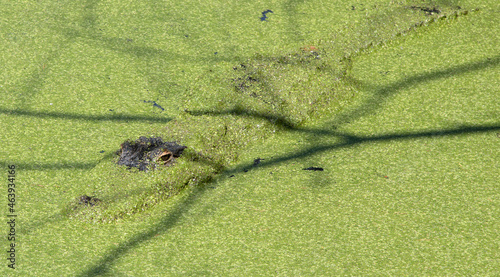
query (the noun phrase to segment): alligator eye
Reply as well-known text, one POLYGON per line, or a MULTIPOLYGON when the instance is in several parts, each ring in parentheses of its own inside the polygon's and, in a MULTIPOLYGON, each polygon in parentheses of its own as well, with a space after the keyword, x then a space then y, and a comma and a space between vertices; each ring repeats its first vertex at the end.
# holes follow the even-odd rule
POLYGON ((172 158, 173 155, 172 154, 169 150, 165 149, 164 150, 160 155, 159 158, 162 162, 163 160, 163 164, 167 164, 172 158))

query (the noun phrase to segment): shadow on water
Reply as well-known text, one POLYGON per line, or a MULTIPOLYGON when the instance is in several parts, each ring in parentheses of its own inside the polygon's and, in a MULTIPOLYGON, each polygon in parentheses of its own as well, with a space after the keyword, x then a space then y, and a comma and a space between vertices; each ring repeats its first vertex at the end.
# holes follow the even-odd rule
MULTIPOLYGON (((241 107, 223 111, 206 110, 194 111, 187 111, 192 115, 232 115, 244 117, 259 118, 270 122, 288 131, 310 134, 327 137, 336 137, 340 139, 337 143, 315 145, 289 154, 274 158, 263 160, 259 163, 259 167, 267 167, 294 159, 307 157, 316 154, 337 149, 347 148, 362 144, 390 141, 395 141, 425 138, 447 137, 468 134, 477 134, 500 130, 500 123, 488 125, 464 125, 452 128, 421 131, 414 131, 363 136, 347 132, 336 131, 336 127, 345 122, 350 122, 371 113, 382 107, 388 96, 392 95, 405 88, 438 79, 453 77, 466 73, 480 70, 497 65, 500 61, 500 55, 478 62, 470 63, 428 73, 415 75, 399 81, 375 91, 373 96, 352 111, 340 115, 329 123, 330 128, 308 128, 296 127, 284 117, 277 115, 259 113, 250 111, 241 107)), ((161 221, 149 230, 138 234, 107 253, 99 260, 78 276, 94 276, 107 274, 115 260, 125 255, 140 244, 147 241, 156 235, 165 233, 177 224, 179 220, 205 192, 206 186, 202 186, 195 192, 189 195, 187 200, 180 204, 161 221)), ((227 174, 235 173, 252 167, 252 164, 240 166, 230 171, 226 171, 227 174)))
MULTIPOLYGON (((302 158, 323 152, 335 149, 351 147, 359 144, 384 141, 422 138, 441 137, 488 132, 496 130, 500 130, 500 124, 488 126, 464 126, 456 128, 419 132, 398 133, 372 136, 359 136, 351 134, 325 130, 305 129, 294 129, 294 131, 341 137, 342 141, 338 143, 313 146, 295 153, 271 159, 267 159, 259 163, 259 167, 267 167, 293 159, 302 158)), ((127 254, 131 250, 140 244, 147 241, 157 235, 165 233, 177 224, 179 220, 203 194, 208 186, 200 186, 196 192, 191 193, 186 201, 181 203, 160 222, 148 231, 137 234, 106 254, 98 261, 87 270, 77 276, 95 276, 108 273, 109 267, 120 257, 127 254)), ((251 163, 250 165, 244 165, 227 172, 229 174, 239 172, 252 167, 251 163)))
MULTIPOLYGON (((50 67, 54 65, 64 51, 61 51, 75 41, 80 40, 87 44, 100 49, 105 49, 126 54, 127 56, 145 61, 147 66, 144 66, 139 69, 147 79, 151 80, 151 86, 157 88, 172 87, 169 76, 165 75, 164 69, 161 73, 157 73, 158 62, 163 62, 165 68, 169 67, 166 61, 176 61, 184 63, 188 63, 194 60, 198 60, 203 64, 224 61, 234 61, 234 57, 226 57, 219 55, 203 54, 195 57, 191 54, 186 54, 170 52, 163 49, 141 45, 135 42, 135 38, 124 38, 110 37, 103 35, 101 30, 97 27, 97 16, 95 10, 101 1, 99 0, 88 0, 83 3, 82 16, 80 20, 76 22, 68 22, 64 17, 58 18, 58 24, 51 25, 50 28, 63 36, 59 43, 57 49, 48 52, 42 60, 42 66, 33 70, 26 78, 19 81, 16 106, 21 107, 29 107, 34 95, 37 91, 41 90, 48 75, 50 67)), ((23 113, 22 108, 15 108, 16 113, 23 113)), ((122 118, 127 116, 117 116, 115 117, 122 118)), ((90 120, 94 119, 90 116, 90 120)))
MULTIPOLYGON (((41 163, 38 161, 18 162, 16 161, 0 161, 0 165, 4 168, 11 164, 15 164, 17 168, 24 171, 37 170, 37 171, 56 170, 72 169, 81 170, 86 170, 94 168, 100 161, 92 162, 77 162, 70 160, 65 161, 41 163)), ((117 155, 112 151, 107 153, 100 156, 99 160, 105 160, 117 155)))
MULTIPOLYGON (((320 153, 336 149, 352 147, 361 144, 380 142, 384 141, 405 140, 423 138, 444 137, 461 135, 466 134, 482 133, 500 130, 500 123, 495 125, 479 126, 470 126, 464 125, 460 127, 447 129, 441 129, 419 132, 397 133, 381 135, 367 136, 360 136, 352 134, 332 131, 321 129, 304 129, 302 128, 294 129, 294 131, 306 133, 311 133, 320 136, 327 136, 336 137, 341 139, 339 143, 318 145, 306 148, 300 151, 296 151, 292 154, 274 158, 259 163, 259 167, 266 167, 285 162, 289 160, 300 159, 320 153)), ((241 166, 227 172, 228 174, 235 173, 250 169, 253 165, 241 165, 241 166)))
POLYGON ((359 118, 373 113, 380 108, 385 103, 387 98, 404 89, 428 82, 440 79, 445 79, 451 77, 456 77, 460 75, 486 69, 487 68, 499 65, 500 61, 500 55, 490 57, 479 61, 460 65, 439 70, 435 70, 430 72, 418 74, 403 79, 387 86, 375 90, 372 96, 358 107, 347 113, 337 116, 332 123, 334 125, 340 125, 344 123, 353 121, 359 118))
POLYGON ((95 276, 107 274, 110 266, 114 263, 115 260, 125 255, 130 251, 137 247, 142 243, 149 240, 158 235, 164 234, 170 229, 176 226, 185 213, 196 203, 198 198, 202 197, 208 187, 209 186, 201 186, 197 188, 197 190, 189 195, 186 200, 179 204, 173 210, 169 212, 169 215, 164 218, 153 227, 145 232, 135 234, 134 236, 119 245, 119 246, 105 254, 103 256, 98 262, 94 264, 88 269, 77 276, 95 276))
MULTIPOLYGON (((500 123, 494 125, 476 126, 464 125, 456 128, 421 131, 363 136, 345 132, 335 131, 335 128, 346 122, 350 122, 377 111, 381 107, 388 97, 407 87, 442 78, 447 78, 497 65, 500 61, 500 55, 479 62, 457 66, 433 72, 415 75, 374 91, 374 95, 354 110, 338 116, 330 124, 333 128, 318 129, 296 127, 283 116, 264 114, 249 111, 240 107, 231 110, 221 111, 189 111, 193 115, 218 115, 229 114, 237 116, 259 118, 266 120, 284 129, 292 132, 309 133, 321 136, 337 137, 341 140, 336 143, 311 146, 300 151, 263 161, 258 166, 269 166, 293 159, 306 157, 314 154, 336 149, 346 148, 361 144, 377 142, 410 139, 454 136, 465 134, 474 134, 500 130, 500 123)), ((100 1, 94 0, 89 0, 83 3, 84 8, 82 20, 78 24, 78 28, 63 27, 60 31, 66 38, 61 48, 77 38, 83 39, 88 43, 134 56, 146 58, 151 60, 176 59, 188 61, 192 60, 193 56, 168 53, 162 50, 134 45, 130 41, 117 38, 110 38, 100 35, 96 27, 97 18, 95 10, 100 1)), ((111 250, 105 253, 78 276, 95 276, 108 274, 115 261, 159 234, 164 234, 170 229, 176 226, 180 220, 205 193, 207 186, 199 186, 194 192, 189 194, 186 200, 180 203, 159 222, 146 231, 134 235, 111 250)), ((1 109, 0 113, 18 116, 26 116, 97 121, 134 121, 167 122, 171 119, 128 115, 120 115, 100 116, 69 114, 54 112, 37 112, 1 109)), ((65 168, 70 167, 84 169, 92 167, 96 164, 75 163, 71 164, 61 163, 56 165, 34 166, 31 170, 56 167, 65 168)), ((38 87, 42 86, 44 75, 36 71, 32 77, 32 82, 38 87)), ((24 100, 28 100, 37 87, 25 88, 24 100)), ((55 56, 51 54, 48 61, 56 60, 55 56)), ((252 165, 242 165, 237 171, 252 165)), ((220 58, 206 58, 212 62, 220 58)))
POLYGON ((166 123, 173 119, 169 118, 163 118, 150 116, 134 115, 119 114, 101 115, 89 115, 72 113, 52 112, 44 112, 30 111, 14 109, 8 109, 0 108, 0 114, 5 114, 11 116, 22 116, 42 118, 49 118, 60 119, 75 120, 90 121, 94 122, 105 121, 121 121, 125 122, 136 121, 148 122, 157 123, 166 123))
POLYGON ((35 170, 36 171, 56 170, 69 169, 75 169, 82 170, 91 169, 95 167, 99 162, 92 163, 94 162, 78 162, 70 161, 66 162, 48 163, 40 163, 36 162, 34 163, 30 163, 10 162, 0 161, 0 165, 2 165, 5 167, 9 164, 14 164, 21 169, 25 171, 35 170))
POLYGON ((275 115, 267 113, 260 112, 247 110, 241 106, 236 106, 235 108, 226 110, 219 111, 211 110, 204 110, 194 111, 186 110, 186 113, 196 116, 207 115, 215 116, 222 115, 231 115, 244 117, 257 118, 262 119, 268 121, 274 125, 278 127, 282 128, 286 130, 291 130, 295 129, 295 124, 290 121, 285 117, 280 115, 275 115))

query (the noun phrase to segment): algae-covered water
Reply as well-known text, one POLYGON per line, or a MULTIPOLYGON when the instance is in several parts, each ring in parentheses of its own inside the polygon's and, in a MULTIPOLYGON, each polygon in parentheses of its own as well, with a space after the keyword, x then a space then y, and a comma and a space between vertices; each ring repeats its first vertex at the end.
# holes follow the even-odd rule
MULTIPOLYGON (((498 246, 499 180, 500 109, 499 84, 499 5, 493 1, 317 1, 201 2, 47 1, 43 3, 26 2, 2 3, 1 40, 0 160, 6 181, 2 205, 6 222, 16 215, 15 248, 7 235, 1 244, 6 255, 0 271, 2 276, 52 276, 289 275, 495 275, 500 269, 498 246), (124 141, 142 137, 161 137, 188 147, 174 165, 145 172, 118 166, 116 152, 124 141), (76 199, 84 194, 101 199, 96 206, 80 205, 76 199), (8 192, 9 170, 15 164, 15 191, 8 192), (8 250, 15 249, 15 261, 7 261, 8 250)), ((13 233, 5 223, 2 233, 13 233)))

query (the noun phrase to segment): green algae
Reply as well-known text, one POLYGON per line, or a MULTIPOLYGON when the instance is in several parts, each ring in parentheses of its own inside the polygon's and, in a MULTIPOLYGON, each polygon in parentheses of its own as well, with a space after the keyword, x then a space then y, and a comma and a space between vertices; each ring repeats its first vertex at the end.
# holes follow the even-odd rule
MULTIPOLYGON (((89 0, 83 8, 70 4, 60 7, 43 7, 57 16, 41 20, 33 32, 28 32, 27 24, 13 32, 3 34, 11 40, 5 48, 10 50, 5 65, 8 73, 21 78, 10 78, 2 88, 6 95, 2 110, 2 125, 16 127, 12 134, 24 133, 22 137, 6 134, 1 142, 10 144, 6 156, 1 156, 4 163, 16 163, 23 169, 29 189, 23 192, 26 208, 21 214, 31 220, 26 226, 27 232, 57 228, 56 222, 62 222, 69 232, 77 232, 78 227, 96 221, 118 222, 135 214, 135 221, 162 206, 176 211, 173 205, 188 199, 204 199, 196 194, 212 184, 220 173, 243 186, 234 193, 228 184, 218 195, 241 193, 240 197, 253 201, 248 207, 259 210, 272 198, 279 207, 268 206, 278 212, 264 221, 278 224, 285 203, 306 203, 316 197, 327 200, 328 192, 300 196, 304 189, 299 185, 310 183, 317 189, 333 184, 350 184, 348 194, 361 211, 370 205, 361 203, 355 194, 362 191, 363 177, 355 174, 343 182, 333 175, 319 177, 301 170, 311 165, 324 166, 327 171, 337 168, 362 172, 366 164, 343 164, 321 153, 337 143, 356 148, 356 141, 337 130, 318 130, 317 123, 340 125, 370 113, 344 113, 364 98, 366 91, 385 85, 368 82, 379 78, 359 78, 356 65, 373 51, 382 51, 386 43, 439 22, 434 18, 446 19, 443 15, 432 15, 410 8, 415 3, 393 4, 365 4, 361 14, 351 17, 345 15, 349 7, 326 2, 327 8, 315 9, 315 20, 311 20, 312 3, 278 4, 264 26, 257 23, 261 11, 248 4, 233 6, 198 6, 191 10, 188 3, 171 4, 160 12, 145 4, 135 4, 125 9, 119 5, 89 0), (188 154, 174 166, 147 175, 116 167, 113 153, 124 140, 136 138, 141 135, 157 135, 189 146, 188 154), (93 210, 71 215, 72 228, 59 215, 75 197, 86 193, 102 198, 106 204, 93 210), (255 22, 248 20, 229 30, 225 26, 248 14, 256 14, 255 22), (258 156, 265 160, 246 177, 241 174, 258 156), (283 179, 288 179, 295 194, 280 197, 283 179), (270 190, 257 197, 253 191, 266 191, 259 184, 280 185, 279 190, 270 190), (162 111, 143 101, 154 101, 166 109, 162 111), (15 52, 18 45, 31 56, 23 56, 15 52), (42 205, 33 199, 49 199, 42 205), (262 168, 272 168, 271 172, 260 173, 262 168), (206 16, 205 9, 218 11, 206 16), (140 14, 155 14, 146 19, 140 14), (170 28, 165 37, 164 27, 170 28), (286 166, 296 163, 292 170, 286 166)), ((370 251, 363 242, 357 247, 347 242, 361 239, 352 235, 345 235, 344 257, 338 256, 338 266, 344 268, 351 259, 360 262, 349 271, 354 275, 378 266, 369 262, 370 255, 355 256, 349 249, 370 251)), ((128 252, 112 251, 108 254, 94 254, 95 260, 104 256, 103 268, 78 262, 90 268, 88 272, 111 273, 109 266, 124 274, 142 267, 129 259, 113 265, 113 256, 128 252)), ((463 8, 440 1, 428 5, 440 5, 449 20, 466 16, 463 8)), ((237 229, 249 223, 238 210, 241 202, 228 203, 229 214, 222 217, 243 222, 237 229)), ((47 258, 47 254, 33 249, 39 242, 29 237, 24 254, 32 260, 47 258)), ((108 239, 132 249, 136 237, 118 237, 107 234, 108 239)), ((290 255, 310 254, 309 250, 278 243, 275 248, 285 247, 290 255)), ((225 265, 223 250, 219 249, 206 260, 225 265)), ((377 167, 369 169, 383 181, 394 176, 377 167)), ((274 235, 300 241, 299 233, 286 233, 281 228, 274 235)), ((200 248, 204 232, 198 236, 191 234, 189 245, 200 248)), ((251 251, 232 255, 243 269, 242 259, 252 257, 251 251)), ((242 250, 240 244, 216 239, 211 242, 242 250)), ((297 210, 296 217, 314 222, 311 212, 297 210)), ((279 266, 282 273, 307 273, 295 267, 279 266)), ((365 192, 365 199, 380 194, 391 187, 382 186, 380 191, 365 192)), ((247 267, 247 271, 255 273, 270 272, 264 268, 247 267)), ((248 230, 240 240, 247 244, 254 235, 248 230)), ((205 263, 190 270, 210 273, 205 263)), ((150 239, 153 233, 134 227, 138 234, 146 232, 145 238, 150 239)), ((317 267, 330 273, 323 265, 328 261, 319 258, 317 267)), ((294 230, 298 223, 292 220, 284 225, 294 230)), ((266 241, 261 237, 257 246, 266 250, 266 241)), ((81 231, 87 238, 95 235, 87 228, 81 231)), ((279 263, 287 260, 279 255, 270 261, 279 263)), ((353 227, 345 226, 337 230, 340 235, 353 227)), ((342 220, 364 221, 347 215, 342 220)), ((352 153, 341 153, 340 158, 349 159, 352 153)), ((189 259, 175 257, 184 266, 189 259)), ((170 228, 170 222, 159 226, 150 228, 170 228)), ((218 272, 237 273, 235 268, 218 272)), ((310 247, 325 247, 318 242, 310 247)), ((367 155, 362 158, 371 161, 373 156, 367 155)), ((445 190, 439 196, 446 201, 445 190)), ((349 205, 347 200, 339 200, 341 204, 349 205)), ((318 229, 316 236, 321 236, 323 229, 318 229)), ((159 250, 148 246, 152 253, 159 250)), ((176 218, 184 213, 177 210, 176 218)), ((372 197, 373 207, 378 205, 372 197)))

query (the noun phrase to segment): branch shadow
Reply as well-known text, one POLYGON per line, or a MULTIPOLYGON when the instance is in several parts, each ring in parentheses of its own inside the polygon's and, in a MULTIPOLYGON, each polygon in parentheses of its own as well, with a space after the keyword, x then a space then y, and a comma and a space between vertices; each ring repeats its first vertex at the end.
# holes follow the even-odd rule
POLYGON ((117 246, 116 248, 110 251, 96 263, 83 272, 76 276, 97 276, 107 274, 109 270, 109 266, 113 264, 114 261, 136 247, 140 244, 151 239, 155 236, 165 233, 170 229, 176 226, 185 213, 196 203, 198 198, 202 197, 209 186, 199 186, 195 192, 189 194, 186 200, 178 204, 174 210, 169 213, 163 220, 147 231, 135 235, 131 238, 117 246))
POLYGON ((0 161, 0 165, 6 166, 9 164, 14 164, 23 170, 28 171, 42 171, 56 169, 56 170, 67 169, 72 169, 85 170, 94 168, 99 162, 92 163, 94 162, 77 162, 71 161, 71 162, 45 163, 40 163, 36 162, 32 163, 23 163, 8 161, 0 161))
MULTIPOLYGON (((63 38, 58 49, 62 49, 66 48, 68 44, 78 39, 83 39, 85 43, 116 52, 123 53, 131 57, 143 59, 148 63, 156 63, 163 60, 178 60, 186 63, 193 60, 193 56, 189 54, 184 55, 177 53, 171 53, 162 49, 138 45, 130 39, 113 37, 108 37, 101 34, 97 27, 97 23, 96 9, 101 0, 88 0, 83 3, 83 12, 82 19, 76 22, 76 26, 71 22, 61 19, 60 25, 50 27, 55 31, 61 34, 63 38)), ((93 116, 95 115, 89 115, 54 112, 38 112, 23 110, 19 108, 12 109, 0 108, 0 114, 5 114, 19 116, 29 116, 45 118, 74 119, 96 121, 145 121, 150 122, 165 123, 171 120, 171 118, 159 118, 151 116, 143 116, 120 114, 93 116)), ((20 82, 19 99, 19 105, 27 106, 35 93, 37 91, 41 89, 47 76, 47 72, 45 66, 49 67, 60 55, 59 51, 53 50, 48 53, 43 61, 43 69, 37 68, 29 74, 28 78, 20 82)), ((206 54, 206 56, 198 56, 197 59, 206 61, 204 63, 227 61, 233 61, 235 57, 225 57, 206 54)), ((145 67, 143 70, 145 76, 154 76, 158 74, 145 67)), ((163 81, 162 87, 171 87, 171 84, 167 81, 163 81)), ((155 78, 158 79, 168 79, 166 78, 155 78)))
MULTIPOLYGON (((267 167, 288 161, 289 160, 300 159, 320 153, 336 149, 353 147, 360 144, 374 143, 383 141, 406 140, 422 138, 429 138, 451 136, 456 136, 466 134, 482 133, 494 131, 500 131, 500 123, 495 125, 473 126, 464 125, 459 127, 447 129, 440 129, 418 132, 396 133, 372 136, 362 136, 346 133, 337 132, 326 130, 302 129, 295 129, 294 131, 307 133, 311 133, 322 136, 334 136, 340 138, 340 142, 332 144, 316 145, 288 155, 275 158, 267 159, 259 163, 259 168, 263 167, 267 167)), ((252 164, 246 164, 225 172, 229 174, 250 170, 253 166, 252 164)))
POLYGON ((72 113, 52 112, 42 112, 30 111, 14 109, 10 109, 0 108, 0 114, 4 114, 12 116, 23 116, 43 118, 65 119, 68 120, 80 120, 97 122, 104 121, 120 121, 124 122, 137 121, 141 121, 155 123, 166 123, 172 120, 172 118, 164 118, 148 116, 136 115, 119 114, 101 115, 88 115, 72 113))
POLYGON ((286 130, 292 130, 296 129, 296 125, 284 116, 248 110, 239 105, 231 109, 224 110, 220 111, 214 110, 201 110, 195 111, 185 110, 185 112, 189 114, 194 116, 209 115, 213 116, 226 115, 231 115, 245 117, 253 118, 257 118, 265 120, 278 127, 282 128, 286 130))
POLYGON ((37 161, 28 162, 6 161, 0 161, 0 166, 5 167, 11 164, 15 164, 16 166, 24 171, 32 170, 33 171, 37 170, 42 171, 56 169, 56 170, 69 169, 86 170, 94 168, 98 164, 103 160, 109 159, 117 155, 114 151, 110 151, 100 156, 99 161, 93 162, 77 162, 69 160, 65 161, 62 161, 54 163, 41 163, 37 161))
MULTIPOLYGON (((357 144, 384 141, 451 136, 472 133, 480 133, 500 130, 500 124, 480 126, 474 125, 463 125, 455 128, 416 132, 398 133, 386 134, 371 136, 361 136, 349 133, 333 131, 328 129, 316 129, 297 127, 285 117, 277 114, 261 113, 248 110, 240 106, 236 106, 235 108, 221 111, 211 110, 185 111, 192 115, 211 115, 215 116, 228 115, 261 119, 288 131, 303 133, 309 133, 321 136, 331 136, 340 138, 341 142, 333 144, 321 145, 310 147, 298 152, 289 155, 267 160, 259 164, 259 167, 264 167, 287 161, 293 159, 301 158, 333 149, 351 147, 357 144)), ((489 57, 477 62, 468 63, 448 68, 415 75, 395 82, 387 86, 380 88, 374 92, 372 96, 352 111, 348 111, 343 114, 338 115, 334 120, 326 123, 336 129, 344 123, 352 122, 362 117, 374 113, 383 106, 389 96, 393 95, 402 90, 423 83, 439 79, 452 77, 496 66, 500 64, 500 55, 489 57)), ((253 165, 243 165, 239 167, 227 172, 228 174, 250 169, 253 165)))
MULTIPOLYGON (((341 137, 343 141, 338 143, 314 146, 292 154, 272 159, 268 159, 260 162, 259 167, 267 167, 290 160, 300 158, 335 149, 352 147, 359 144, 383 141, 423 138, 454 136, 464 134, 482 133, 491 131, 500 130, 500 124, 487 126, 465 126, 443 130, 444 129, 420 132, 397 133, 374 136, 359 136, 351 134, 325 130, 305 129, 294 129, 294 131, 341 137)), ((181 203, 162 221, 148 231, 137 234, 113 250, 109 251, 105 256, 87 270, 77 276, 96 276, 107 273, 111 264, 117 259, 139 245, 155 236, 166 232, 177 224, 182 215, 187 212, 200 197, 202 197, 208 186, 200 186, 196 192, 191 193, 185 201, 181 203)), ((252 164, 242 165, 230 171, 225 171, 226 174, 236 173, 253 168, 252 164)))
MULTIPOLYGON (((332 144, 316 145, 291 154, 263 161, 258 166, 265 167, 284 162, 288 160, 304 157, 330 150, 351 147, 361 144, 384 141, 451 136, 465 134, 482 133, 500 129, 500 124, 485 126, 462 126, 455 128, 418 132, 396 133, 371 136, 361 136, 344 132, 340 132, 324 129, 300 128, 296 126, 284 116, 267 114, 249 111, 241 107, 237 107, 233 109, 222 111, 187 111, 193 115, 232 115, 244 117, 260 118, 289 131, 315 134, 323 136, 334 136, 340 138, 340 142, 332 144)), ((143 243, 157 235, 166 233, 170 229, 175 227, 186 212, 205 194, 207 186, 201 186, 187 196, 186 200, 179 204, 157 224, 149 230, 136 234, 108 252, 101 258, 78 276, 95 276, 107 274, 110 268, 115 261, 143 243)), ((97 19, 94 11, 100 0, 89 0, 83 3, 85 11, 81 25, 84 31, 69 27, 62 30, 63 35, 70 41, 79 38, 114 51, 119 51, 137 57, 156 59, 174 58, 186 61, 193 60, 192 56, 187 56, 174 55, 159 49, 128 44, 127 40, 106 37, 99 35, 95 27, 97 19)), ((500 62, 500 55, 488 60, 413 76, 376 91, 373 97, 351 112, 339 116, 330 124, 337 126, 375 112, 379 109, 389 96, 404 88, 424 82, 456 75, 496 65, 500 62)), ((168 122, 170 118, 160 118, 129 115, 121 115, 99 116, 71 114, 52 112, 36 112, 4 109, 0 109, 0 113, 18 116, 34 116, 38 117, 77 120, 104 121, 135 121, 168 122)), ((61 163, 53 166, 64 168, 68 167, 85 169, 96 166, 89 163, 71 164, 61 163)), ((31 81, 41 87, 44 74, 34 73, 31 81)), ((25 164, 19 166, 33 170, 41 170, 51 168, 51 165, 31 166, 25 164)), ((239 171, 253 165, 243 165, 232 171, 239 171)), ((206 58, 211 62, 221 60, 218 58, 206 58)), ((291 21, 290 25, 294 26, 297 24, 291 21)), ((28 91, 32 92, 36 89, 32 88, 28 91)))
POLYGON ((372 96, 359 106, 353 110, 340 115, 331 122, 334 125, 340 125, 344 123, 353 121, 367 115, 372 114, 381 107, 386 102, 387 98, 395 94, 399 91, 419 84, 445 78, 454 77, 464 74, 496 66, 500 64, 500 55, 490 57, 479 61, 460 65, 439 70, 435 70, 430 72, 418 74, 406 78, 384 87, 380 88, 374 92, 372 96))
MULTIPOLYGON (((336 128, 345 122, 354 120, 371 113, 382 107, 388 96, 392 95, 405 88, 422 83, 442 78, 446 78, 470 72, 484 69, 491 66, 497 66, 500 62, 500 55, 477 62, 461 65, 445 69, 417 75, 399 81, 375 91, 374 96, 363 103, 353 111, 343 114, 328 124, 334 127, 332 129, 322 128, 310 128, 298 127, 281 115, 275 114, 267 114, 251 111, 239 106, 232 109, 220 111, 210 110, 185 111, 194 116, 209 115, 217 116, 228 115, 262 119, 291 132, 307 133, 319 136, 339 137, 339 142, 312 146, 290 154, 261 161, 258 167, 269 167, 289 160, 307 157, 319 153, 336 149, 347 148, 362 144, 390 141, 455 136, 467 134, 477 134, 500 130, 500 123, 488 125, 464 125, 452 128, 421 131, 414 131, 363 136, 347 132, 336 131, 336 128)), ((106 255, 79 276, 95 276, 108 273, 109 268, 114 261, 142 243, 147 241, 156 235, 164 233, 177 224, 182 215, 192 207, 196 200, 203 196, 207 186, 200 186, 197 191, 190 194, 185 202, 178 205, 165 219, 149 230, 136 235, 113 250, 109 251, 106 255)), ((230 174, 250 169, 254 164, 246 164, 224 172, 230 174)))

